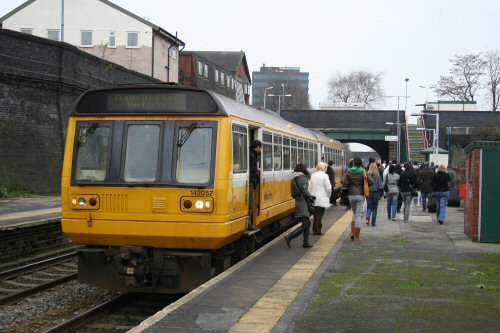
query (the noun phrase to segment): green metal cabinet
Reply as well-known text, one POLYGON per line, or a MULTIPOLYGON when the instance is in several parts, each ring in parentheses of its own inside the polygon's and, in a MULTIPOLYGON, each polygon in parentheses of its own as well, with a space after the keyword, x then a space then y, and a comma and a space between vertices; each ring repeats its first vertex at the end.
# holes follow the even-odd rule
POLYGON ((483 242, 500 243, 500 214, 498 208, 500 204, 500 141, 474 141, 465 148, 467 158, 466 163, 466 190, 465 213, 465 233, 473 240, 483 242))

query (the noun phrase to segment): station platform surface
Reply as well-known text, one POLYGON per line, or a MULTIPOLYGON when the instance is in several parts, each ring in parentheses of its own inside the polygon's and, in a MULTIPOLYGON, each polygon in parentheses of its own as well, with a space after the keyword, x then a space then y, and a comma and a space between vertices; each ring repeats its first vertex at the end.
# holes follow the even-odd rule
POLYGON ((386 200, 381 200, 378 211, 378 221, 375 227, 363 225, 361 234, 362 242, 352 242, 349 237, 352 213, 341 206, 331 208, 325 213, 323 235, 310 237, 314 247, 303 249, 301 237, 293 239, 291 249, 287 248, 282 236, 260 249, 256 253, 167 307, 129 332, 253 332, 500 332, 500 244, 473 243, 464 234, 464 214, 463 209, 448 207, 444 225, 438 225, 435 214, 420 211, 421 207, 413 206, 409 223, 404 223, 401 215, 396 222, 387 219, 386 200))
POLYGON ((0 228, 37 221, 53 220, 54 219, 61 218, 61 197, 55 196, 43 196, 39 197, 19 198, 0 199, 0 228))
MULTIPOLYGON (((404 223, 400 213, 396 222, 386 219, 386 200, 380 200, 377 227, 363 225, 361 233, 362 242, 351 242, 349 235, 352 212, 339 205, 327 210, 323 219, 323 236, 309 236, 314 247, 308 249, 302 248, 302 237, 292 240, 291 249, 287 248, 282 235, 246 259, 167 307, 135 328, 130 332, 300 332, 500 332, 500 244, 474 243, 464 235, 464 209, 448 207, 444 225, 439 225, 434 214, 428 213, 413 205, 409 223, 404 223)), ((28 220, 47 219, 60 213, 60 197, 35 197, 19 199, 0 200, 0 228, 10 225, 21 224, 28 220)))

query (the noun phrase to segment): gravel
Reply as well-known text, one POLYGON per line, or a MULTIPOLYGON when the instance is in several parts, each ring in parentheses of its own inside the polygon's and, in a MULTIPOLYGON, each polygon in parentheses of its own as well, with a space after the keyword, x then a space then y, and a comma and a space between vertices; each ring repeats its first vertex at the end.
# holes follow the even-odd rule
POLYGON ((58 286, 14 304, 4 306, 0 308, 0 331, 5 333, 22 332, 38 332, 45 330, 58 324, 65 320, 70 318, 79 313, 87 310, 117 295, 117 292, 98 288, 79 283, 74 280, 63 285, 58 286))

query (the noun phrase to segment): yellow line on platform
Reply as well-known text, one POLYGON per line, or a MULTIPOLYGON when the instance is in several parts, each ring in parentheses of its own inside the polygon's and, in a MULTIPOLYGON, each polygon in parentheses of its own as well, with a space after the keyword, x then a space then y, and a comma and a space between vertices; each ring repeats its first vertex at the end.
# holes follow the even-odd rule
POLYGON ((230 328, 228 332, 235 333, 248 333, 246 332, 259 333, 270 332, 316 271, 338 241, 349 225, 352 219, 352 212, 348 211, 327 231, 281 279, 262 296, 246 314, 242 316, 238 322, 230 328))
POLYGON ((15 219, 28 218, 36 216, 42 216, 56 214, 58 213, 61 214, 61 207, 56 207, 58 208, 52 208, 40 210, 15 213, 0 215, 0 221, 12 220, 15 219))

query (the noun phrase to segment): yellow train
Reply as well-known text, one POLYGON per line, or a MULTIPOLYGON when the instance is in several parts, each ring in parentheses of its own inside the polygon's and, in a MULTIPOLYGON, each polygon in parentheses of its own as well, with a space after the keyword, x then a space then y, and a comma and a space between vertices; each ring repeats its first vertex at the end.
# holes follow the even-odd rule
POLYGON ((297 163, 305 163, 313 172, 320 159, 335 161, 336 191, 340 191, 340 180, 345 163, 343 145, 321 133, 312 131, 288 122, 273 112, 253 108, 209 91, 163 84, 114 87, 88 91, 78 99, 69 119, 62 180, 62 229, 74 243, 85 245, 78 253, 80 281, 97 286, 119 290, 176 293, 191 290, 254 250, 256 242, 282 231, 293 223, 294 200, 291 195, 292 170, 297 163), (260 164, 263 171, 256 201, 256 231, 247 232, 249 196, 248 146, 255 138, 263 142, 263 149, 260 164))

